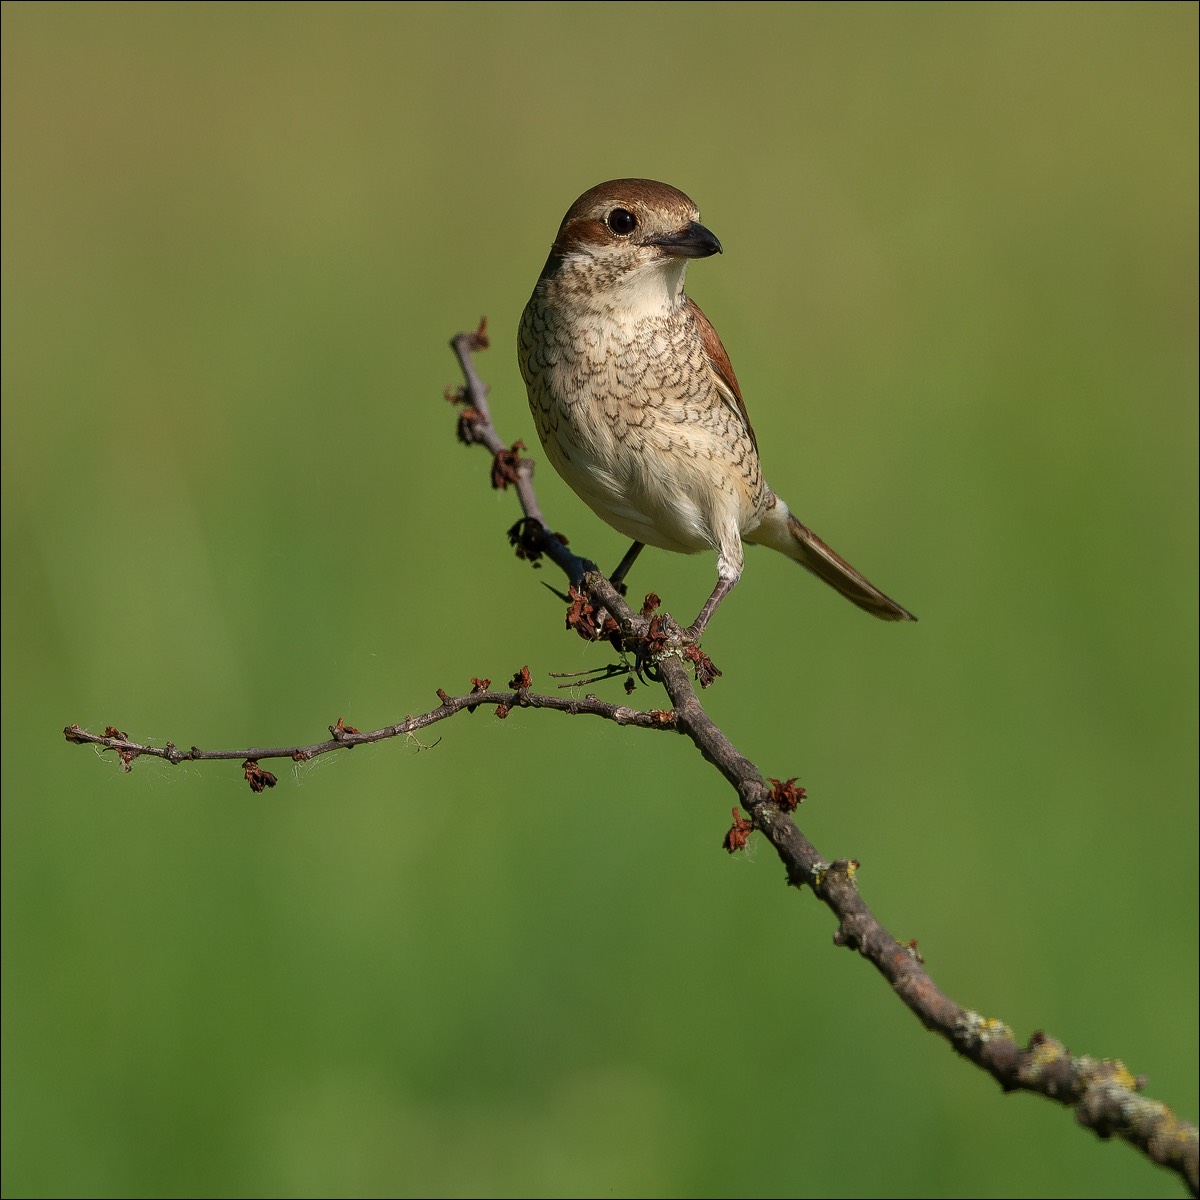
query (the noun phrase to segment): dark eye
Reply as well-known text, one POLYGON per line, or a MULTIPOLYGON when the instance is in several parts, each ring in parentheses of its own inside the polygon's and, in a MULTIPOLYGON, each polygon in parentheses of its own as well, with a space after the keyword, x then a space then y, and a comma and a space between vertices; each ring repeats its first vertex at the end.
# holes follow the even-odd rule
POLYGON ((627 236, 635 230, 638 224, 637 216, 623 208, 616 208, 607 215, 606 222, 610 230, 618 236, 627 236))

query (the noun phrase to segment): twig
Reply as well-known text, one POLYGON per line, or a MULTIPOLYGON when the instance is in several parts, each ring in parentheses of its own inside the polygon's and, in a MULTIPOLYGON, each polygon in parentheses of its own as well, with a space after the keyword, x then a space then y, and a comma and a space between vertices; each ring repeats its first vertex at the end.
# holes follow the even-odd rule
MULTIPOLYGON (((1200 1194, 1200 1145, 1195 1124, 1178 1118, 1167 1106, 1139 1094, 1146 1083, 1116 1060, 1070 1055, 1062 1043, 1038 1030, 1022 1048, 1006 1023, 965 1008, 945 996, 925 970, 915 942, 901 943, 879 922, 860 895, 854 881, 859 864, 853 860, 826 861, 798 828, 790 815, 804 794, 791 781, 766 780, 756 766, 742 755, 706 713, 688 677, 687 660, 703 682, 706 659, 696 648, 667 641, 648 657, 674 708, 674 726, 717 768, 735 790, 750 822, 736 818, 725 840, 730 852, 742 847, 751 828, 763 832, 784 864, 790 886, 808 886, 839 919, 834 944, 855 950, 874 965, 923 1024, 949 1042, 957 1052, 991 1074, 1006 1091, 1028 1090, 1073 1107, 1077 1121, 1103 1138, 1120 1136, 1155 1162, 1179 1173, 1194 1196, 1200 1194)), ((594 608, 614 616, 622 644, 638 654, 654 631, 648 613, 634 614, 608 580, 593 568, 579 582, 594 608)), ((475 377, 470 345, 459 334, 454 343, 468 381, 475 377)), ((529 507, 521 494, 526 516, 543 524, 535 499, 529 507)), ((492 443, 505 445, 492 431, 492 443)))
POLYGON ((529 685, 510 691, 490 691, 488 679, 484 687, 462 696, 451 697, 439 689, 440 707, 366 733, 345 724, 342 718, 329 727, 330 739, 310 744, 281 747, 250 747, 239 749, 205 749, 195 746, 183 751, 170 741, 161 746, 138 743, 111 725, 101 734, 92 733, 74 724, 63 729, 66 740, 78 744, 91 744, 117 753, 126 771, 131 770, 134 759, 143 756, 160 758, 173 765, 194 761, 287 759, 302 763, 324 754, 409 735, 464 711, 471 712, 480 707, 493 707, 502 719, 518 708, 546 709, 574 716, 591 714, 624 726, 653 729, 674 729, 674 715, 654 710, 648 712, 604 701, 590 694, 582 698, 542 695, 528 690, 529 685))
POLYGON ((539 507, 533 485, 534 464, 532 460, 519 457, 525 443, 518 441, 509 445, 501 440, 492 421, 488 401, 488 388, 475 369, 472 353, 489 347, 484 317, 476 330, 457 334, 450 342, 464 376, 465 387, 447 394, 447 399, 461 405, 457 437, 465 444, 483 444, 493 455, 491 481, 494 488, 503 489, 512 484, 515 488, 526 519, 510 530, 510 538, 520 554, 536 563, 543 553, 563 570, 572 584, 577 584, 586 570, 594 565, 578 558, 566 548, 566 539, 552 532, 539 507))
POLYGON ((633 655, 633 670, 662 684, 674 710, 644 712, 587 696, 581 700, 535 694, 527 667, 516 674, 505 691, 490 691, 490 680, 473 680, 473 692, 453 698, 439 690, 439 708, 365 734, 339 720, 330 729, 331 739, 306 746, 182 751, 169 742, 160 748, 135 742, 111 725, 99 736, 72 725, 63 731, 69 741, 115 750, 127 771, 138 756, 149 755, 171 762, 242 758, 246 780, 256 792, 277 782, 258 760, 283 757, 303 762, 318 755, 412 733, 463 711, 491 705, 502 718, 516 708, 545 708, 573 715, 594 715, 621 725, 677 731, 687 737, 732 786, 749 819, 737 815, 724 840, 730 853, 742 848, 754 829, 766 836, 786 868, 789 885, 809 888, 839 919, 834 943, 856 951, 875 966, 920 1021, 993 1077, 1006 1089, 1034 1092, 1073 1108, 1078 1122, 1105 1138, 1116 1135, 1181 1176, 1194 1196, 1200 1194, 1197 1128, 1140 1093, 1146 1082, 1115 1060, 1070 1055, 1061 1042, 1038 1031, 1023 1048, 1005 1023, 960 1006, 941 991, 925 969, 915 942, 901 943, 879 922, 856 889, 856 860, 826 861, 795 824, 792 813, 805 796, 794 780, 768 780, 735 747, 703 709, 688 671, 705 687, 720 674, 699 648, 680 638, 673 621, 655 614, 658 602, 652 595, 637 613, 590 561, 574 554, 544 520, 533 487, 533 462, 521 456, 522 443, 504 443, 492 422, 485 385, 474 367, 473 353, 488 347, 483 321, 475 332, 458 334, 451 342, 467 382, 447 397, 460 405, 458 436, 465 444, 483 444, 492 454, 491 483, 495 488, 514 486, 524 515, 508 534, 519 555, 537 563, 545 555, 565 573, 571 588, 567 626, 633 655))

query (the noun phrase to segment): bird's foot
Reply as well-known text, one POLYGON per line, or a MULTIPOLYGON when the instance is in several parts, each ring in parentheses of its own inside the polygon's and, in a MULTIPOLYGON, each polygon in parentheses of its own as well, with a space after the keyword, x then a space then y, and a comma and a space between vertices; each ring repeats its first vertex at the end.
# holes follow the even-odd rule
POLYGON ((657 614, 658 596, 649 596, 642 615, 649 617, 649 626, 645 637, 640 639, 635 649, 640 674, 643 668, 650 668, 657 675, 657 664, 670 656, 692 666, 696 679, 704 689, 710 686, 722 673, 700 647, 697 640, 705 624, 699 621, 686 628, 682 627, 667 613, 657 614))

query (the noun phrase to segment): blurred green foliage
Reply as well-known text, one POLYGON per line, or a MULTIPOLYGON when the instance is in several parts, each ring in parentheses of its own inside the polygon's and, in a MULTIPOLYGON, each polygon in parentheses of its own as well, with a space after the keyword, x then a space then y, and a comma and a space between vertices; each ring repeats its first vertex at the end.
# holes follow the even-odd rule
MULTIPOLYGON (((935 977, 962 1003, 1147 1073, 1154 1096, 1196 1117, 1196 5, 6 4, 3 10, 3 511, 4 1195, 1178 1195, 1178 1181, 1036 1098, 1006 1096, 919 1028, 861 961, 831 947, 829 915, 784 883, 765 847, 732 861, 719 851, 733 796, 683 741, 543 714, 460 718, 429 735, 283 771, 278 789, 252 798, 234 767, 118 766, 60 740, 68 721, 189 746, 314 741, 337 716, 373 728, 528 663, 538 684, 607 659, 562 631, 560 606, 504 544, 513 499, 488 491, 484 455, 457 447, 443 389, 457 378, 446 340, 487 313, 495 348, 481 359, 504 437, 534 441, 511 346, 518 317, 562 212, 584 187, 620 174, 657 176, 690 192, 727 250, 689 275, 735 362, 775 488, 834 545, 922 619, 911 629, 876 624, 779 558, 758 552, 705 642, 725 675, 707 697, 713 715, 764 770, 808 786, 801 824, 827 855, 862 859, 861 888, 897 936, 918 938, 935 977)), ((688 616, 712 586, 714 561, 646 553, 633 580, 688 616)), ((612 564, 625 547, 543 468, 542 502, 578 548, 612 564)))

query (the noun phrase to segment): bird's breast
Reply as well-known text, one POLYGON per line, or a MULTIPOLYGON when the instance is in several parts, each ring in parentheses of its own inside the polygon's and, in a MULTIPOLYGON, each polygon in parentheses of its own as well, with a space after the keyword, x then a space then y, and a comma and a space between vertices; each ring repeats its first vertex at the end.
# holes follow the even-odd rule
POLYGON ((761 505, 762 484, 755 451, 734 411, 720 398, 702 343, 687 310, 632 321, 606 311, 567 312, 539 301, 536 292, 524 314, 519 339, 519 358, 540 440, 552 464, 579 496, 608 523, 637 540, 669 549, 695 551, 718 544, 717 526, 745 526, 761 505))

